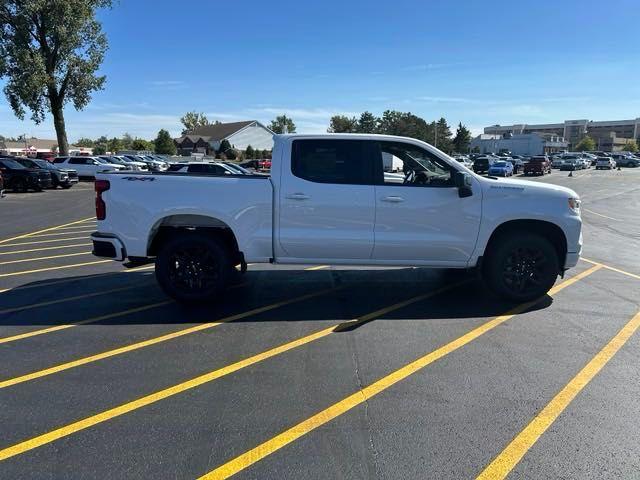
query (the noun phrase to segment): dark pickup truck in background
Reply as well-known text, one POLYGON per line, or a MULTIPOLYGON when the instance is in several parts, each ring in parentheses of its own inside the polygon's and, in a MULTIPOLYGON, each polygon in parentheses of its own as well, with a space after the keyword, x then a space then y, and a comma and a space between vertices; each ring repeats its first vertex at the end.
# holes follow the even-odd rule
POLYGON ((50 172, 45 170, 30 169, 24 166, 12 158, 0 157, 0 172, 4 178, 5 184, 5 188, 18 192, 25 192, 29 190, 40 191, 52 185, 52 177, 50 172))
POLYGON ((524 175, 543 175, 546 173, 551 173, 551 162, 547 156, 533 156, 524 166, 524 175))

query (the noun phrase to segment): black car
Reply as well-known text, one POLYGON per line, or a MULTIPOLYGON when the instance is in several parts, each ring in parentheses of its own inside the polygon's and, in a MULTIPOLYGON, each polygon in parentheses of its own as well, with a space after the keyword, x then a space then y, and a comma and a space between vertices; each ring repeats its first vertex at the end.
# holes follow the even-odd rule
POLYGON ((479 157, 474 160, 473 167, 473 171, 476 173, 481 173, 488 172, 489 168, 490 167, 492 163, 489 159, 488 157, 479 157))
POLYGON ((52 177, 49 171, 27 168, 12 158, 0 158, 0 171, 5 181, 5 187, 14 191, 21 192, 25 192, 29 190, 41 191, 45 188, 49 188, 52 184, 52 177))
POLYGON ((71 188, 74 184, 78 183, 79 179, 78 174, 76 170, 59 168, 55 165, 45 160, 31 159, 15 159, 24 166, 28 168, 50 171, 52 178, 52 188, 59 186, 65 189, 71 188))

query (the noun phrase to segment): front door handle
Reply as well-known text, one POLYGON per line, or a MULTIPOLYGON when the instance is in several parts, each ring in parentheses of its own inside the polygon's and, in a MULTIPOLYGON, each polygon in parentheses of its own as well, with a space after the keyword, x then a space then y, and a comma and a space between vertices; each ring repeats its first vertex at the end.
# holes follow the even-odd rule
POLYGON ((310 198, 308 195, 301 193, 294 193, 286 196, 287 199, 298 200, 306 200, 310 198))
POLYGON ((403 198, 399 196, 387 196, 380 199, 383 201, 393 203, 397 203, 404 202, 404 198, 403 198))

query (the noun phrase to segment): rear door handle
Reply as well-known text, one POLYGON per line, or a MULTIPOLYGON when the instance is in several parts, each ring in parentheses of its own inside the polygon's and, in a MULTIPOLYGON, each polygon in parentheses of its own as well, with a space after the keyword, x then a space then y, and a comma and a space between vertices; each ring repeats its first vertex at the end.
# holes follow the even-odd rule
POLYGON ((386 202, 393 203, 399 203, 404 202, 404 198, 403 198, 399 196, 385 196, 387 197, 382 197, 381 200, 386 202))
POLYGON ((294 193, 286 196, 287 199, 300 200, 305 200, 311 198, 307 195, 302 193, 294 193))

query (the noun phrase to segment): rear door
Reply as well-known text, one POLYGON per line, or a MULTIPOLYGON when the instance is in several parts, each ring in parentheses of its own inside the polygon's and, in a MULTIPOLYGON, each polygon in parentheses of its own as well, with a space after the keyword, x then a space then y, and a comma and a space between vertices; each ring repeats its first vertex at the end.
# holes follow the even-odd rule
POLYGON ((283 162, 279 192, 278 244, 281 256, 291 259, 333 259, 350 260, 369 259, 372 253, 375 213, 374 186, 372 180, 373 167, 367 144, 364 140, 336 139, 296 139, 291 143, 291 162, 283 162))
POLYGON ((375 244, 372 259, 407 264, 419 264, 435 266, 466 266, 476 245, 481 219, 481 193, 477 180, 473 179, 473 196, 460 198, 454 179, 455 168, 434 154, 419 146, 402 142, 379 141, 374 143, 376 151, 376 163, 379 167, 376 179, 375 199, 376 203, 375 244), (402 174, 383 171, 383 154, 391 154, 403 163, 402 174))

